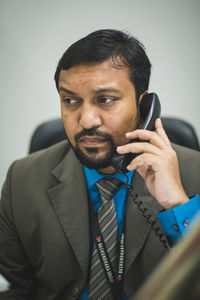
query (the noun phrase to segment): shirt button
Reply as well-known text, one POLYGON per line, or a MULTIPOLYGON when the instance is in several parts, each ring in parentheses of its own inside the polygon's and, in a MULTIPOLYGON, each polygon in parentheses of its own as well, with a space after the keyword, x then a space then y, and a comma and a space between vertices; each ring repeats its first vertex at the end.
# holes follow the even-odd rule
POLYGON ((188 227, 190 224, 191 223, 187 220, 186 219, 183 223, 184 227, 188 227))
POLYGON ((75 286, 72 292, 72 296, 75 297, 78 295, 79 289, 77 286, 75 286))
POLYGON ((179 228, 177 224, 176 223, 173 227, 173 230, 177 232, 179 231, 179 228))

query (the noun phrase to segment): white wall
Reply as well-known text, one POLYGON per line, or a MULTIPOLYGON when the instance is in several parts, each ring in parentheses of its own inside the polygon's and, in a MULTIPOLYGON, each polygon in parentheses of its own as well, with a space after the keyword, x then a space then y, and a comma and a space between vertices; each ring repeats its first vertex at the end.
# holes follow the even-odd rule
POLYGON ((104 28, 114 28, 129 31, 144 43, 153 66, 150 89, 157 92, 162 102, 162 109, 163 115, 178 116, 191 122, 200 134, 199 102, 200 66, 199 54, 200 50, 200 36, 199 32, 200 24, 200 0, 111 0, 79 0, 56 0, 0 0, 0 41, 1 46, 0 65, 0 81, 1 85, 0 102, 0 185, 1 188, 8 168, 12 161, 26 155, 31 135, 35 127, 40 123, 46 120, 57 117, 60 113, 58 96, 54 85, 53 76, 59 58, 70 44, 93 30, 104 28))

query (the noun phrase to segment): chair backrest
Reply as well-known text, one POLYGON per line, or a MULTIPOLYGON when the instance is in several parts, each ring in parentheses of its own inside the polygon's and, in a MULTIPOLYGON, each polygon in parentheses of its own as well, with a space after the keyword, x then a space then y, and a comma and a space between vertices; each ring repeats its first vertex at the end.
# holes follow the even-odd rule
POLYGON ((171 142, 190 148, 195 150, 200 151, 199 141, 196 133, 195 130, 191 124, 186 121, 180 119, 163 117, 161 118, 163 125, 163 126, 171 142))
MULTIPOLYGON (((37 127, 32 136, 29 149, 29 154, 38 150, 44 149, 63 140, 67 138, 63 124, 61 119, 55 119, 43 123, 37 127)), ((193 127, 187 122, 179 119, 162 117, 162 122, 165 130, 171 142, 190 148, 200 151, 200 147, 196 133, 193 127)))
POLYGON ((38 150, 44 149, 57 143, 63 140, 67 139, 67 136, 62 122, 61 119, 55 119, 43 123, 37 127, 33 133, 30 143, 29 152, 30 153, 34 152, 38 150))

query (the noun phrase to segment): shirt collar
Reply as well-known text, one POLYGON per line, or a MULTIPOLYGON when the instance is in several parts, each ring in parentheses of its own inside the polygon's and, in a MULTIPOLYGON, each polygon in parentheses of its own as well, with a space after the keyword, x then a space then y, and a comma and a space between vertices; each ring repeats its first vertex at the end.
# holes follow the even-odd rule
POLYGON ((127 172, 125 177, 122 173, 116 173, 112 175, 108 175, 99 173, 99 172, 94 169, 90 169, 84 166, 84 170, 86 177, 87 185, 89 189, 94 185, 100 180, 105 177, 112 178, 117 178, 125 183, 129 184, 130 186, 132 178, 134 171, 131 171, 127 172), (128 177, 128 183, 127 181, 126 175, 128 177))

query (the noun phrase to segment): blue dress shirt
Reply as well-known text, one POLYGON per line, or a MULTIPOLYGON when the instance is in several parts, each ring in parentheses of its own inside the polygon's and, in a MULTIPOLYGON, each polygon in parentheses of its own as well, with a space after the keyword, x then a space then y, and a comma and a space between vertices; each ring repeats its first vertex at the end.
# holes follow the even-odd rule
MULTIPOLYGON (((197 195, 188 202, 171 209, 163 212, 157 213, 157 215, 164 230, 166 234, 173 243, 180 238, 191 226, 191 221, 200 210, 200 197, 197 195)), ((98 189, 95 184, 100 180, 105 177, 112 178, 114 177, 119 179, 126 183, 127 179, 123 174, 117 173, 113 175, 109 175, 101 174, 95 170, 84 167, 84 170, 86 178, 87 186, 89 193, 90 199, 94 205, 94 209, 96 213, 101 204, 101 197, 98 189)), ((122 230, 124 217, 126 210, 126 202, 127 188, 121 186, 117 191, 114 197, 114 202, 116 211, 118 227, 119 236, 120 238, 122 230)), ((81 300, 88 300, 88 283, 86 283, 78 299, 81 300)), ((128 184, 131 184, 132 179, 134 171, 131 171, 125 174, 128 176, 128 184)), ((122 299, 127 299, 126 295, 122 299)))
POLYGON ((157 213, 157 215, 162 226, 166 234, 169 238, 171 240, 172 244, 176 243, 179 239, 181 237, 186 235, 189 229, 190 230, 191 229, 196 216, 200 211, 200 195, 195 195, 197 196, 191 197, 190 201, 187 202, 181 205, 179 205, 169 210, 163 212, 157 213))

